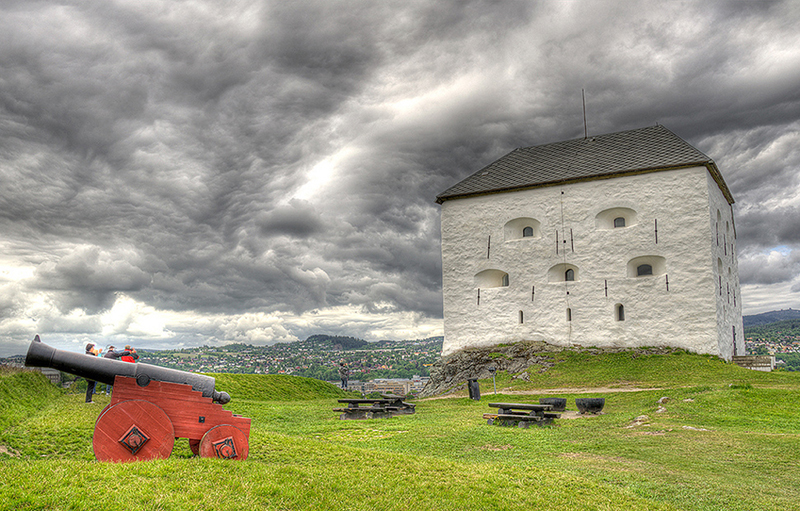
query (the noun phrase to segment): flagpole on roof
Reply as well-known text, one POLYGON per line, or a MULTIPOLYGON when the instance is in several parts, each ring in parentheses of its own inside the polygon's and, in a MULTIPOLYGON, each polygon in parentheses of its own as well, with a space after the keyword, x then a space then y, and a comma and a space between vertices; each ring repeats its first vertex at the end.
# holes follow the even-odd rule
POLYGON ((585 131, 585 137, 583 138, 587 139, 588 137, 588 130, 586 116, 585 94, 585 89, 582 89, 583 114, 584 125, 585 131))

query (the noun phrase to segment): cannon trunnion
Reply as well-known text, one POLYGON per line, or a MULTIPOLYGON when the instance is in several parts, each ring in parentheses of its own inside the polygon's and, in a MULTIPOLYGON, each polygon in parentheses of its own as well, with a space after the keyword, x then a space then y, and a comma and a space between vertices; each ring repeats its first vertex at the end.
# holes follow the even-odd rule
POLYGON ((25 365, 39 367, 49 367, 97 381, 113 384, 111 401, 102 411, 96 422, 93 437, 94 454, 98 460, 119 462, 167 458, 171 455, 175 438, 187 438, 193 452, 202 457, 243 460, 248 456, 251 419, 227 411, 221 405, 231 400, 227 393, 216 391, 214 378, 140 363, 136 364, 82 355, 55 349, 42 343, 37 335, 29 347, 25 365))

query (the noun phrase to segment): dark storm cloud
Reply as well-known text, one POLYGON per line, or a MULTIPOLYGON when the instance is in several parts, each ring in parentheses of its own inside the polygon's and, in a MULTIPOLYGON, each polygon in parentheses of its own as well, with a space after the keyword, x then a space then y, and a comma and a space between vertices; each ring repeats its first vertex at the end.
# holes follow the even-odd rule
POLYGON ((768 247, 785 246, 797 243, 800 238, 800 206, 781 206, 768 209, 755 206, 742 211, 737 219, 737 234, 741 239, 742 249, 748 249, 752 247, 768 247))
POLYGON ((113 306, 116 292, 136 292, 149 285, 151 280, 151 276, 135 265, 137 254, 133 253, 128 254, 118 251, 114 253, 103 253, 96 247, 78 247, 75 251, 62 257, 55 263, 47 262, 38 266, 36 273, 30 284, 31 288, 59 292, 58 307, 65 315, 78 307, 92 313, 100 312, 113 306))
POLYGON ((256 223, 261 229, 261 233, 268 236, 273 233, 284 234, 295 237, 307 237, 323 229, 323 221, 310 203, 293 199, 287 206, 280 206, 257 217, 256 223))
POLYGON ((235 341, 260 343, 291 340, 320 331, 369 337, 430 334, 442 313, 438 193, 514 148, 584 136, 581 89, 585 89, 589 132, 598 134, 662 123, 717 161, 735 197, 743 285, 788 285, 797 280, 800 110, 799 8, 792 2, 685 2, 332 2, 96 2, 75 0, 70 2, 4 2, 0 10, 0 274, 0 339, 6 342, 44 332, 70 342, 101 335, 125 335, 161 346, 235 341))

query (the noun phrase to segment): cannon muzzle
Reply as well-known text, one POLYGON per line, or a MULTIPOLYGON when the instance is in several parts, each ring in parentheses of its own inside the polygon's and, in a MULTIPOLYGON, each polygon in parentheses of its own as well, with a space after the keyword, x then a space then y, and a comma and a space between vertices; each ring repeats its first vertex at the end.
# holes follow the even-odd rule
POLYGON ((141 363, 132 363, 59 350, 42 343, 37 334, 29 346, 24 365, 31 367, 48 367, 106 384, 113 385, 116 376, 124 376, 134 378, 139 386, 146 387, 151 380, 190 385, 193 389, 221 404, 227 404, 230 400, 230 396, 225 392, 218 392, 215 388, 215 379, 208 376, 141 363))

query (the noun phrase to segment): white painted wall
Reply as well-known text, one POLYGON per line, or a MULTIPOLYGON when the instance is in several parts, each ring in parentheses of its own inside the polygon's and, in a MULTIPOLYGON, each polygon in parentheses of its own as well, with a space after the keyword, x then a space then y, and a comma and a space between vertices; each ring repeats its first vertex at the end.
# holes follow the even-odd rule
POLYGON ((718 344, 719 355, 729 361, 733 355, 745 355, 745 346, 743 328, 742 308, 735 240, 735 225, 732 208, 724 197, 711 176, 707 176, 709 192, 709 216, 712 230, 711 249, 712 263, 716 288, 718 344), (736 348, 734 353, 734 329, 736 348))
POLYGON ((739 287, 731 209, 705 167, 698 167, 447 201, 442 204, 442 237, 445 355, 464 348, 527 340, 542 341, 561 346, 575 345, 616 347, 672 346, 729 358, 733 354, 732 327, 737 327, 737 354, 744 354, 739 287), (629 277, 629 262, 637 258, 653 263, 654 276, 629 277), (729 222, 730 235, 724 237, 729 247, 716 246, 716 211, 729 222), (509 275, 509 286, 488 288, 479 286, 493 281, 486 270, 496 270, 509 275), (535 237, 519 238, 520 218, 535 219, 535 237), (608 217, 620 214, 630 219, 625 228, 608 228, 608 217), (722 261, 723 286, 735 287, 736 307, 726 288, 720 296, 718 259, 722 261), (574 268, 577 280, 564 283, 562 276, 565 267, 574 268), (616 321, 615 305, 624 305, 625 321, 616 321), (601 214, 610 208, 619 208, 613 215, 601 214), (566 321, 569 307, 573 320, 566 321))

